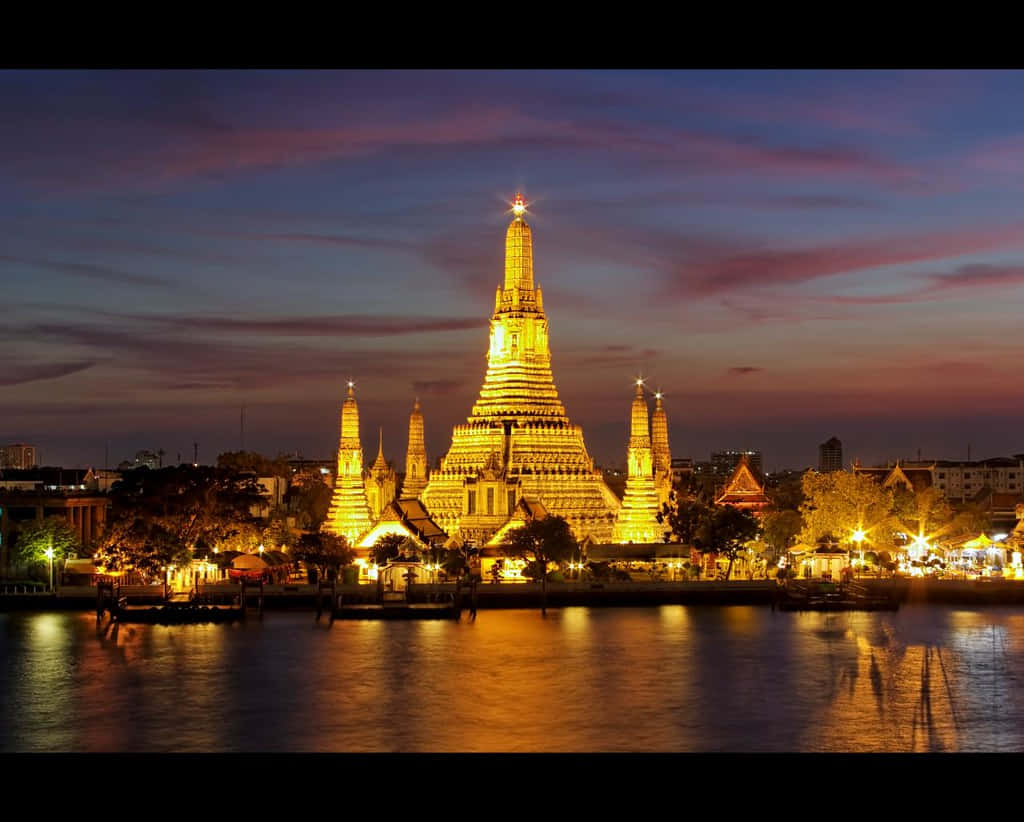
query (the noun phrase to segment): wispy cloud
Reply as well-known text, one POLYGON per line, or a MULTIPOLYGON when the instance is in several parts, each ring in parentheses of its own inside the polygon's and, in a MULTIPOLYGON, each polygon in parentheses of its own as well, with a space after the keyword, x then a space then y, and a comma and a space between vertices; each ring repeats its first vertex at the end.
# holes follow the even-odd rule
POLYGON ((93 360, 81 361, 35 364, 19 364, 8 361, 0 367, 0 386, 11 386, 44 380, 50 380, 87 370, 97 364, 93 360))
POLYGON ((763 371, 764 369, 760 367, 748 366, 736 366, 728 368, 728 373, 734 375, 746 375, 763 371))
POLYGON ((0 255, 0 263, 15 264, 45 269, 58 274, 95 280, 121 285, 135 285, 157 287, 169 287, 172 283, 166 279, 150 275, 123 271, 108 266, 79 262, 67 262, 26 258, 8 255, 0 255))
POLYGON ((755 288, 766 289, 799 284, 833 275, 891 265, 903 265, 992 250, 1024 248, 1024 225, 1009 225, 992 228, 963 229, 881 237, 869 237, 843 242, 804 248, 760 246, 749 243, 747 249, 719 256, 713 254, 704 259, 691 262, 682 261, 666 284, 672 292, 697 296, 711 296, 755 288))

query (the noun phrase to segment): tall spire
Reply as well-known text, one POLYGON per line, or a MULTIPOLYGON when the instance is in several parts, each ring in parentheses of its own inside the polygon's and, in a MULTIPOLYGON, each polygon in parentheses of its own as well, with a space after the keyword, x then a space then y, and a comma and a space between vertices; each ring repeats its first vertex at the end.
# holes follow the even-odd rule
POLYGON ((351 545, 372 526, 363 480, 363 457, 359 433, 359 416, 354 390, 354 383, 349 380, 347 396, 341 409, 340 435, 335 482, 331 505, 323 529, 332 533, 345 536, 351 545))
POLYGON ((402 491, 402 497, 408 499, 416 498, 421 494, 427 483, 427 460, 424 442, 424 420, 420 408, 420 404, 417 396, 410 416, 408 444, 406 462, 406 471, 402 491))
POLYGON ((669 443, 667 417, 662 404, 662 393, 658 391, 655 395, 656 405, 652 417, 652 443, 655 471, 660 472, 671 470, 671 459, 669 443))
POLYGON ((631 428, 630 447, 640 447, 650 449, 651 443, 647 403, 643 393, 643 380, 637 378, 631 412, 631 428))
POLYGON ((621 543, 650 543, 660 541, 663 529, 656 520, 659 502, 654 480, 651 440, 648 424, 648 407, 643 391, 643 379, 637 379, 631 410, 631 429, 627 452, 628 472, 626 488, 613 531, 613 541, 621 543))
POLYGON ((382 435, 382 426, 379 430, 379 450, 375 461, 371 468, 371 472, 381 472, 387 470, 387 464, 383 454, 382 435))
MULTIPOLYGON (((615 512, 621 504, 587 454, 581 427, 571 424, 560 398, 552 375, 549 329, 541 291, 534 279, 531 230, 525 219, 526 202, 520 193, 512 205, 513 218, 506 231, 504 280, 498 282, 490 324, 484 381, 466 423, 453 428, 450 448, 437 465, 419 499, 436 523, 451 536, 483 544, 494 537, 522 498, 541 503, 551 512, 566 518, 578 539, 591 535, 601 543, 610 539, 615 512)), ((413 478, 409 469, 406 482, 413 478)))
POLYGON ((341 434, 342 448, 361 448, 359 441, 359 419, 358 408, 354 393, 354 382, 349 380, 347 397, 343 404, 341 416, 341 434))
POLYGON ((659 503, 663 504, 668 501, 672 487, 671 456, 669 444, 667 417, 662 404, 662 394, 659 390, 655 395, 656 403, 651 422, 652 434, 652 452, 654 465, 655 483, 659 497, 659 503))
POLYGON ((526 291, 533 291, 533 270, 532 237, 530 227, 523 218, 525 204, 521 194, 517 193, 513 207, 514 217, 508 228, 506 236, 505 269, 505 280, 504 287, 506 291, 514 289, 526 291))

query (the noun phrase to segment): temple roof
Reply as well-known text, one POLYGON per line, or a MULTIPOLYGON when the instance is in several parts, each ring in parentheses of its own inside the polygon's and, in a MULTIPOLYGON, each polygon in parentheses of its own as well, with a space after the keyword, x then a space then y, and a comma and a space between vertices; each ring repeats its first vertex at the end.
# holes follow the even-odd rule
POLYGON ((748 456, 744 454, 722 492, 716 500, 716 504, 734 504, 738 503, 757 504, 768 504, 770 501, 764 492, 764 485, 759 479, 756 472, 749 463, 748 456))

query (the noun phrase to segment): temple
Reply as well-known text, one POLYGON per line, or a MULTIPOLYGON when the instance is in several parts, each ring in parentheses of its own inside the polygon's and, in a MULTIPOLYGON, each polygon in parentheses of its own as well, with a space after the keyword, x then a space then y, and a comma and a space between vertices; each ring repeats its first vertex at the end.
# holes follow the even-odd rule
POLYGON ((667 417, 662 404, 662 394, 659 390, 655 395, 656 403, 651 422, 652 436, 652 449, 654 468, 654 482, 658 497, 659 509, 668 502, 673 487, 672 462, 669 444, 667 417))
POLYGON ((518 194, 506 236, 504 283, 497 288, 490 326, 487 368, 480 394, 465 424, 454 426, 451 446, 419 497, 433 518, 452 538, 484 544, 516 514, 519 501, 524 499, 568 520, 578 540, 589 536, 603 543, 610 540, 620 502, 604 481, 585 448, 582 429, 570 423, 553 382, 548 326, 541 289, 534 281, 531 229, 523 217, 526 205, 518 194))
POLYGON ((405 476, 403 482, 401 495, 403 499, 413 499, 418 498, 425 488, 427 483, 427 458, 425 449, 424 430, 424 419, 420 408, 420 404, 417 398, 410 416, 405 476))
POLYGON ((352 544, 372 527, 371 513, 367 498, 363 474, 363 458, 359 433, 359 415, 354 393, 354 384, 350 381, 348 385, 348 394, 341 411, 340 435, 334 491, 323 530, 345 537, 352 544))
POLYGON ((375 461, 364 477, 364 485, 371 518, 375 521, 379 519, 388 503, 396 497, 397 476, 394 470, 386 461, 383 454, 382 429, 379 430, 379 450, 375 461))
POLYGON ((722 492, 714 502, 718 505, 730 505, 736 508, 760 515, 762 511, 770 505, 770 501, 764 491, 763 483, 756 477, 747 455, 743 454, 731 477, 722 492))
POLYGON ((643 381, 638 378, 631 409, 631 430, 627 453, 628 475, 622 505, 618 512, 613 532, 613 543, 653 543, 663 541, 663 534, 666 529, 657 521, 656 515, 660 508, 655 478, 651 436, 649 431, 648 406, 643 394, 643 381))

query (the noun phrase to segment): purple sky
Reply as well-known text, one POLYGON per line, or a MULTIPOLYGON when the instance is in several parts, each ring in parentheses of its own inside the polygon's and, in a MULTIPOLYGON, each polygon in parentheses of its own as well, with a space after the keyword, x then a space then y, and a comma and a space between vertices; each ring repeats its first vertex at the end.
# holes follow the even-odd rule
POLYGON ((519 187, 531 203, 536 272, 551 325, 554 375, 563 401, 599 462, 623 463, 633 375, 641 371, 665 391, 673 454, 701 459, 723 448, 760 448, 768 470, 817 464, 817 444, 836 434, 848 461, 911 457, 963 458, 1024 452, 1021 309, 1024 292, 1024 74, 1017 72, 0 72, 0 265, 4 312, 0 366, 0 441, 36 443, 46 464, 102 465, 106 443, 112 465, 146 447, 189 458, 196 440, 203 460, 239 446, 239 408, 246 406, 246 447, 328 458, 337 449, 337 415, 349 375, 356 379, 365 451, 375 452, 376 428, 384 425, 385 453, 402 467, 412 397, 422 397, 430 460, 449 447, 451 426, 465 419, 482 380, 493 291, 500 281, 508 202, 519 187))

